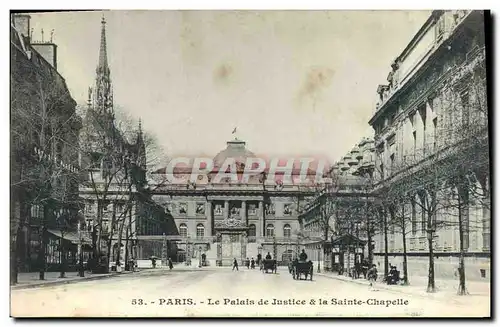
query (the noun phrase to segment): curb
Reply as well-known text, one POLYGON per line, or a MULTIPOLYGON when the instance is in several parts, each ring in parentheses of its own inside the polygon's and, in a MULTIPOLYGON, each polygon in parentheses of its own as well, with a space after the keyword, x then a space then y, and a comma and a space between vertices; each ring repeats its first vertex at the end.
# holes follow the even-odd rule
MULTIPOLYGON (((428 295, 437 294, 443 292, 433 293, 423 293, 407 292, 404 288, 400 288, 395 285, 390 286, 380 283, 375 283, 374 286, 376 289, 380 289, 396 293, 422 297, 424 298, 428 298, 428 295)), ((362 280, 352 279, 354 280, 339 278, 334 275, 330 275, 322 273, 317 273, 317 275, 337 280, 343 281, 349 283, 355 283, 361 285, 368 286, 369 288, 369 283, 362 280)), ((405 287, 404 285, 399 287, 405 287)), ((482 293, 480 296, 484 296, 482 293)))
MULTIPOLYGON (((423 294, 408 292, 402 289, 395 288, 379 283, 374 284, 374 286, 378 289, 382 289, 391 292, 399 293, 402 294, 420 296, 425 298, 427 297, 423 294)), ((367 286, 369 287, 370 286, 368 282, 364 282, 356 279, 350 280, 339 278, 333 275, 331 276, 326 274, 320 273, 316 274, 324 277, 338 280, 343 281, 349 283, 355 283, 361 285, 367 286)))
POLYGON ((67 284, 79 283, 83 282, 103 279, 121 276, 125 275, 132 274, 132 272, 124 272, 120 273, 116 273, 99 275, 88 277, 80 277, 80 279, 58 279, 60 280, 42 282, 23 285, 14 285, 10 287, 11 290, 15 290, 35 288, 41 288, 46 287, 57 286, 67 284))

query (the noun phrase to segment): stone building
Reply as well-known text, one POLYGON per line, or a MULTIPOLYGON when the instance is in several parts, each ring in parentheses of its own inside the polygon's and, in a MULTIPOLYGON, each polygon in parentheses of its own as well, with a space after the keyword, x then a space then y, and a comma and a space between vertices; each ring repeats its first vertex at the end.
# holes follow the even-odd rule
MULTIPOLYGON (((154 200, 162 205, 174 218, 178 235, 167 236, 168 240, 176 243, 177 251, 167 254, 177 261, 198 260, 204 252, 210 265, 231 265, 234 258, 241 262, 247 258, 256 258, 260 254, 264 257, 268 252, 281 263, 288 263, 300 247, 298 213, 299 209, 314 194, 317 187, 314 181, 317 172, 309 168, 301 170, 296 163, 283 168, 272 177, 269 164, 259 175, 245 175, 244 165, 247 159, 258 158, 246 148, 246 142, 236 139, 227 142, 227 147, 213 158, 213 167, 192 180, 193 163, 183 167, 178 167, 173 171, 177 178, 174 182, 154 187, 154 200), (231 162, 237 167, 237 178, 233 179, 227 177, 217 180, 216 175, 225 170, 231 162)), ((167 174, 167 169, 161 169, 155 174, 159 176, 167 174)))
POLYGON ((71 266, 76 260, 78 238, 76 234, 79 216, 78 190, 79 174, 77 142, 81 125, 81 121, 75 112, 76 104, 69 91, 64 79, 57 70, 57 46, 50 40, 33 41, 31 33, 29 15, 13 15, 10 31, 11 35, 10 47, 11 53, 11 176, 11 271, 14 275, 18 271, 58 270, 61 264, 71 266))
MULTIPOLYGON (((408 223, 405 233, 410 275, 427 275, 430 239, 435 255, 435 270, 438 277, 452 277, 456 274, 460 252, 466 257, 467 278, 490 278, 490 196, 488 130, 488 116, 486 96, 486 64, 484 14, 480 11, 457 10, 449 11, 436 10, 429 18, 393 63, 386 84, 378 86, 379 101, 370 123, 375 132, 376 160, 374 170, 375 183, 374 192, 382 203, 389 200, 387 195, 399 191, 399 204, 392 203, 392 210, 406 212, 408 223)), ((388 224, 388 250, 390 263, 401 267, 403 240, 401 227, 388 224)), ((376 239, 375 262, 383 262, 385 242, 382 232, 376 239)))
POLYGON ((126 126, 131 130, 119 129, 115 116, 111 75, 107 58, 106 23, 103 17, 101 24, 101 39, 95 83, 89 90, 89 97, 85 114, 80 142, 80 158, 84 181, 80 185, 80 195, 84 208, 85 223, 83 228, 92 241, 91 252, 86 253, 84 260, 91 262, 94 268, 100 270, 107 270, 107 262, 112 266, 122 266, 138 256, 140 243, 139 239, 156 238, 166 233, 168 217, 162 210, 158 213, 158 206, 151 199, 146 180, 146 147, 140 122, 137 130, 130 126, 126 126))
POLYGON ((299 216, 301 234, 305 248, 310 250, 310 259, 317 265, 320 271, 321 261, 325 270, 338 271, 347 271, 356 263, 360 263, 363 259, 372 257, 372 233, 368 234, 367 224, 371 224, 368 216, 372 214, 370 210, 373 200, 371 193, 371 175, 366 173, 371 171, 374 163, 374 156, 373 139, 364 138, 336 163, 332 167, 329 173, 330 177, 325 184, 320 187, 311 201, 306 204, 299 216))

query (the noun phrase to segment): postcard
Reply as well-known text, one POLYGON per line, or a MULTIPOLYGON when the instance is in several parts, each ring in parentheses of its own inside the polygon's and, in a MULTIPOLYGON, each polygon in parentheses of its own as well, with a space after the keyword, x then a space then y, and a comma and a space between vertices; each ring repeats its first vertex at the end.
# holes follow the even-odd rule
POLYGON ((386 11, 297 10, 107 10, 99 11, 11 12, 10 39, 10 156, 11 160, 10 247, 11 317, 35 317, 309 317, 408 317, 491 317, 491 187, 488 94, 491 69, 487 70, 489 11, 468 10, 386 11))

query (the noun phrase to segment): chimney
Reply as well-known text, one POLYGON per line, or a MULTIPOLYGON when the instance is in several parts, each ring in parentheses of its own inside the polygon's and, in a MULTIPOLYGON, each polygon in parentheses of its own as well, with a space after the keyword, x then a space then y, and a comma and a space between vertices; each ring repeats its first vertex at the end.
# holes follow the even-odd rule
POLYGON ((16 29, 25 37, 30 38, 30 33, 29 35, 30 29, 30 21, 31 17, 29 15, 25 14, 14 14, 13 17, 13 22, 16 29))
POLYGON ((57 45, 51 42, 47 42, 45 43, 32 43, 31 45, 36 52, 37 52, 49 63, 57 70, 57 45))

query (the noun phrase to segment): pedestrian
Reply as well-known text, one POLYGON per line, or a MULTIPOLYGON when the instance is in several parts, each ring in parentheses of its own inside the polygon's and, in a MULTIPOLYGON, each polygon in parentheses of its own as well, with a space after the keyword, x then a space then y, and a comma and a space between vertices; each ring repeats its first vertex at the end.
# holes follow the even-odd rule
POLYGON ((237 271, 239 270, 238 267, 238 263, 236 258, 234 258, 233 265, 233 266, 232 270, 234 271, 235 267, 237 271))
POLYGON ((253 257, 252 256, 251 263, 251 269, 255 269, 255 261, 253 257))
POLYGON ((250 262, 249 258, 246 258, 245 263, 245 264, 248 270, 249 268, 250 270, 250 262))
POLYGON ((373 286, 373 283, 377 280, 377 276, 378 274, 377 269, 375 264, 372 264, 372 268, 369 269, 367 273, 368 281, 370 282, 370 286, 373 286))
POLYGON ((151 258, 152 266, 152 268, 156 268, 156 258, 152 257, 154 258, 151 258))
POLYGON ((174 269, 173 268, 173 264, 171 258, 168 258, 168 265, 170 270, 174 269))
POLYGON ((369 265, 366 259, 364 260, 363 261, 362 268, 362 272, 365 280, 366 278, 367 280, 367 272, 369 268, 369 265))

